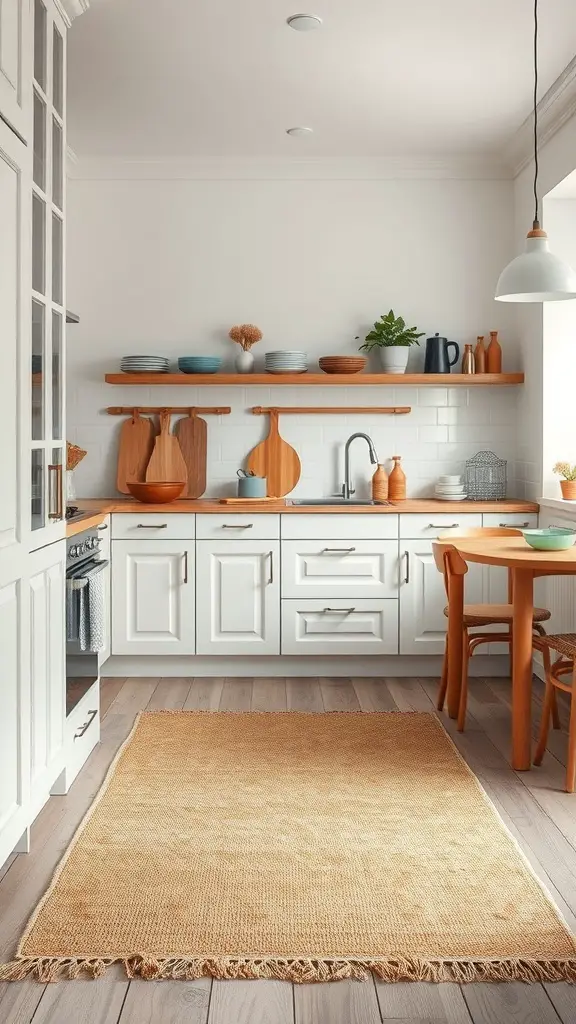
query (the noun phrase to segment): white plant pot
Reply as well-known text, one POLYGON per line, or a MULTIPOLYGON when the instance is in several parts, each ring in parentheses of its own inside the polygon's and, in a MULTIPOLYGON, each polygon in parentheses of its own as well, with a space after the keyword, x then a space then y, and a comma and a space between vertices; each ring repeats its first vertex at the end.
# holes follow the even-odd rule
POLYGON ((403 374, 406 370, 410 350, 408 346, 389 346, 378 349, 382 369, 384 373, 393 374, 403 374))
POLYGON ((249 351, 240 350, 235 360, 235 365, 236 371, 240 374, 248 374, 253 372, 254 366, 254 355, 249 351))

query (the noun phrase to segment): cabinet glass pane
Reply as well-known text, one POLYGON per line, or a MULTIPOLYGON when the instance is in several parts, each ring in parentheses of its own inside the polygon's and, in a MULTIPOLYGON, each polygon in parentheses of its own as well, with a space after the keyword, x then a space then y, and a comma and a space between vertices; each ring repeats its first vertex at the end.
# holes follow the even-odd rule
POLYGON ((64 484, 63 463, 63 448, 55 448, 50 451, 51 458, 48 468, 48 478, 49 498, 48 519, 52 520, 64 518, 64 499, 63 488, 64 484))
POLYGON ((31 530, 41 529, 45 524, 45 506, 44 483, 45 479, 44 470, 44 456, 45 454, 43 449, 34 449, 31 454, 31 530))
POLYGON ((45 394, 44 385, 45 353, 45 307, 33 299, 32 304, 32 352, 31 361, 32 383, 32 413, 31 432, 32 440, 42 440, 44 436, 44 422, 45 394))
POLYGON ((62 414, 63 402, 62 395, 63 373, 63 316, 53 310, 52 315, 52 437, 56 440, 62 439, 62 414))
POLYGON ((34 78, 44 91, 46 88, 46 67, 47 61, 46 57, 47 49, 47 12, 41 0, 35 0, 34 7, 34 78))
POLYGON ((52 130, 52 202, 60 209, 62 209, 63 203, 63 148, 62 144, 63 136, 61 127, 55 119, 53 119, 52 130))
POLYGON ((54 212, 52 215, 52 301, 62 305, 63 297, 63 224, 61 219, 54 212))
POLYGON ((34 90, 34 112, 33 135, 33 180, 43 191, 46 187, 46 108, 44 103, 38 94, 34 90))
POLYGON ((45 260, 46 238, 46 205, 37 195, 33 194, 32 203, 33 207, 32 212, 32 288, 41 294, 45 294, 45 260))
POLYGON ((53 94, 52 99, 54 107, 61 117, 63 113, 63 39, 56 27, 54 25, 53 36, 53 94))

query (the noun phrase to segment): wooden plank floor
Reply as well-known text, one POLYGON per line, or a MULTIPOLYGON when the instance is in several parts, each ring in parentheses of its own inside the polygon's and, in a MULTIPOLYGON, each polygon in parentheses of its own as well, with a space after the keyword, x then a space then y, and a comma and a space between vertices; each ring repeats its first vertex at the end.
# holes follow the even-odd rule
MULTIPOLYGON (((221 982, 204 979, 191 983, 127 981, 117 965, 101 979, 44 986, 32 981, 0 985, 0 1021, 4 1024, 300 1024, 380 1024, 389 1020, 407 1024, 576 1024, 576 987, 565 985, 441 985, 338 982, 330 985, 293 986, 279 982, 221 982)), ((32 827, 32 853, 13 857, 0 870, 0 958, 9 958, 29 915, 46 888, 54 870, 104 778, 109 763, 131 727, 135 714, 146 707, 227 710, 360 710, 433 710, 437 683, 430 679, 244 679, 104 679, 102 681, 102 740, 66 797, 52 797, 32 827)), ((570 926, 576 931, 576 797, 562 792, 566 745, 566 730, 552 734, 545 766, 527 773, 512 773, 507 762, 510 730, 510 688, 508 680, 472 680, 467 731, 461 736, 443 715, 443 723, 478 776, 536 871, 553 895, 570 926)), ((534 681, 535 729, 543 697, 541 683, 534 681)), ((560 712, 565 726, 568 714, 564 703, 560 712)))

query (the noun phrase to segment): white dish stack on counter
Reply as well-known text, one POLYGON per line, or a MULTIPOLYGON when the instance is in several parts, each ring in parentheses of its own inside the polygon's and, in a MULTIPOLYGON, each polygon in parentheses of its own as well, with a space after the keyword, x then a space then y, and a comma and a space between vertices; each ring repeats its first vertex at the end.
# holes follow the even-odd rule
POLYGON ((465 500, 467 496, 461 475, 445 475, 439 477, 435 489, 435 495, 439 500, 446 501, 460 501, 465 500))

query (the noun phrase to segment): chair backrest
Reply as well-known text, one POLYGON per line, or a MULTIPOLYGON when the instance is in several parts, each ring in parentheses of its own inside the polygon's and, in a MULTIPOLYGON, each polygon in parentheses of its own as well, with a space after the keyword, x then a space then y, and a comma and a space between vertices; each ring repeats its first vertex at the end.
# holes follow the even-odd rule
POLYGON ((438 540, 433 542, 432 547, 435 562, 438 569, 443 575, 446 594, 449 601, 450 597, 450 591, 451 579, 455 576, 463 576, 469 571, 466 563, 456 548, 448 542, 438 540))
POLYGON ((522 536, 522 531, 518 529, 505 527, 458 527, 446 531, 445 533, 440 533, 438 537, 438 541, 445 541, 449 542, 451 538, 457 537, 466 538, 500 537, 511 536, 522 536))

